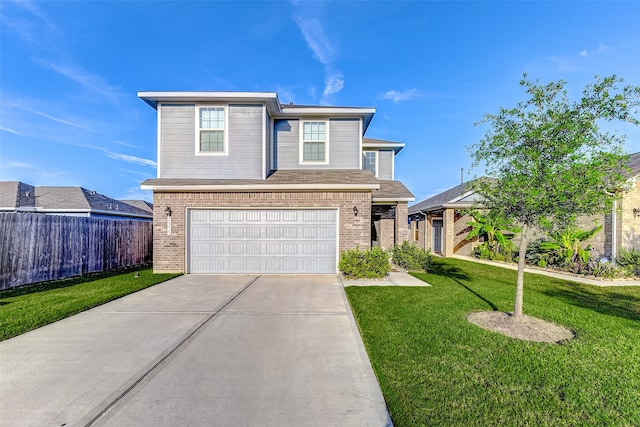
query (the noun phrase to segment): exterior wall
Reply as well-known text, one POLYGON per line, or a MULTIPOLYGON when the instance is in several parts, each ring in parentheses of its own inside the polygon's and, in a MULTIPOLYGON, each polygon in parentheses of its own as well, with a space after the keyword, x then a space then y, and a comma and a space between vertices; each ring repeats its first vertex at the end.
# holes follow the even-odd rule
POLYGON ((379 222, 379 243, 381 248, 386 250, 392 248, 395 242, 395 219, 381 219, 379 222))
POLYGON ((625 194, 624 198, 619 204, 620 206, 616 220, 617 232, 617 248, 635 248, 640 249, 640 217, 632 211, 635 209, 640 209, 640 183, 636 182, 634 186, 629 192, 625 194))
POLYGON ((383 180, 393 180, 393 173, 394 151, 392 150, 378 150, 378 179, 383 180))
POLYGON ((299 192, 263 193, 167 192, 155 192, 154 197, 154 219, 153 226, 154 272, 186 272, 186 259, 187 229, 186 222, 187 208, 203 207, 216 208, 298 208, 329 207, 338 208, 338 218, 339 226, 338 243, 340 252, 357 247, 368 248, 371 242, 371 192, 299 192), (165 213, 166 206, 172 208, 171 226, 171 235, 167 234, 167 217, 165 213), (358 208, 358 215, 354 217, 353 206, 358 208))
POLYGON ((277 169, 359 169, 362 154, 360 150, 360 119, 330 119, 329 124, 329 164, 312 163, 300 164, 300 120, 277 120, 274 126, 277 156, 277 169))
POLYGON ((448 208, 450 209, 445 209, 443 217, 443 257, 450 257, 454 255, 455 241, 455 214, 454 209, 448 208))
POLYGON ((405 203, 400 202, 396 205, 395 226, 395 244, 402 244, 404 241, 409 240, 408 233, 407 223, 408 213, 408 203, 404 202, 405 203))
POLYGON ((465 238, 471 230, 471 227, 467 223, 473 221, 473 218, 469 215, 461 215, 457 212, 455 212, 454 219, 454 230, 453 253, 457 255, 469 256, 472 254, 473 250, 479 243, 477 238, 470 241, 465 238))
POLYGON ((227 109, 228 119, 228 153, 224 155, 196 155, 196 105, 159 105, 160 115, 160 163, 159 178, 200 178, 223 179, 262 179, 263 107, 262 105, 229 105, 227 109))

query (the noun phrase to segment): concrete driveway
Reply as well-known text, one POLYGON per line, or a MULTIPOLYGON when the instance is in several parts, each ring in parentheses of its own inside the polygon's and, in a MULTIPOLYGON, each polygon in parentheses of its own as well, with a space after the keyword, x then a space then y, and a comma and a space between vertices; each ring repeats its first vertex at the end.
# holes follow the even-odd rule
POLYGON ((150 426, 383 426, 390 424, 384 401, 352 317, 343 289, 336 276, 287 276, 187 275, 147 289, 26 334, 0 343, 0 426, 71 426, 75 425, 150 426))

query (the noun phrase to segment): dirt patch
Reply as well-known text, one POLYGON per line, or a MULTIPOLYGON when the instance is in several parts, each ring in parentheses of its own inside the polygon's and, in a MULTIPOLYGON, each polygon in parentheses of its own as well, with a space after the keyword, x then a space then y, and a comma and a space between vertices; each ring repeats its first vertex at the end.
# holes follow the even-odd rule
POLYGON ((537 342, 553 343, 557 343, 571 339, 575 337, 575 333, 568 328, 540 319, 530 316, 524 315, 519 318, 513 317, 511 313, 500 312, 496 311, 469 312, 467 319, 478 326, 491 331, 497 332, 510 337, 520 339, 537 342))

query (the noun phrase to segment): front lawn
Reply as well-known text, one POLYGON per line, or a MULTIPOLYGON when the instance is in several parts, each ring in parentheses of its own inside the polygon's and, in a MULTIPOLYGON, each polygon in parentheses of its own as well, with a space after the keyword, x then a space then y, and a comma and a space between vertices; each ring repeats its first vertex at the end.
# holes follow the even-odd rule
POLYGON ((136 273, 132 272, 99 278, 95 276, 50 282, 31 287, 26 287, 10 290, 0 291, 0 341, 7 339, 105 303, 123 296, 170 279, 177 276, 176 274, 153 274, 151 270, 143 270, 136 273))
POLYGON ((543 344, 517 340, 484 330, 468 322, 465 316, 469 311, 488 310, 513 311, 516 271, 454 259, 435 259, 431 273, 415 275, 433 285, 429 287, 347 287, 346 291, 395 426, 467 426, 471 425, 566 426, 590 425, 640 426, 640 287, 622 287, 603 288, 578 284, 534 274, 525 274, 524 313, 569 327, 576 332, 576 338, 559 344, 543 344))

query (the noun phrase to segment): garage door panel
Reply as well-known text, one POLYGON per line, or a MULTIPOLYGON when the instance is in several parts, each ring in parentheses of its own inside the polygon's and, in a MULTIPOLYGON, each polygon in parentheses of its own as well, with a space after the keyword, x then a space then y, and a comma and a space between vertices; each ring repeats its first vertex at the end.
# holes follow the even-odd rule
POLYGON ((190 273, 336 273, 337 230, 337 210, 271 210, 265 209, 243 210, 192 210, 190 215, 189 250, 190 273))

